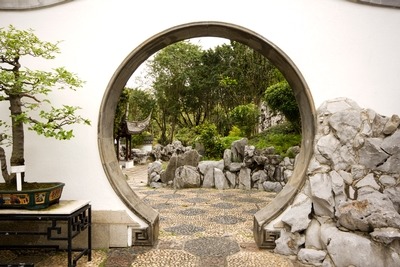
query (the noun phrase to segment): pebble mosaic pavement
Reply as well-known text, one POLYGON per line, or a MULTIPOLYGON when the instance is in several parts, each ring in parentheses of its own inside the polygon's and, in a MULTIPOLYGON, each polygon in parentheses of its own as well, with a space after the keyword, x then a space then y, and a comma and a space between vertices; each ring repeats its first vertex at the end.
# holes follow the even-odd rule
MULTIPOLYGON (((191 266, 198 267, 293 267, 301 266, 289 258, 257 247, 254 241, 252 229, 253 223, 253 214, 268 203, 274 198, 274 194, 256 190, 243 190, 233 189, 223 190, 199 188, 195 189, 179 189, 167 188, 152 189, 146 186, 147 180, 147 165, 139 165, 124 171, 128 183, 135 191, 138 196, 160 213, 160 228, 159 239, 154 247, 143 246, 143 247, 136 246, 129 248, 114 248, 107 250, 94 250, 91 262, 87 262, 85 257, 78 261, 78 267, 96 266, 113 267, 153 267, 187 267, 191 266)), ((35 266, 66 266, 66 257, 64 252, 37 253, 33 256, 29 253, 5 251, 0 253, 0 260, 11 259, 35 262, 35 266)))

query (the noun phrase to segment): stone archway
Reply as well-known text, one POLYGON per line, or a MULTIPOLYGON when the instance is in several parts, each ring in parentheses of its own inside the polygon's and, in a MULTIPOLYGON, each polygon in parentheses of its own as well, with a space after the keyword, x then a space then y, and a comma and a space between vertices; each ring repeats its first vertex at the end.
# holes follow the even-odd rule
POLYGON ((259 52, 271 61, 283 74, 293 89, 300 111, 302 122, 302 147, 292 177, 288 183, 269 205, 258 211, 254 217, 254 237, 258 247, 268 247, 271 241, 271 233, 265 230, 264 226, 282 213, 291 202, 306 180, 306 171, 313 152, 313 142, 315 133, 316 115, 313 101, 308 87, 300 72, 287 55, 271 42, 253 31, 240 26, 221 22, 205 21, 185 24, 170 28, 148 39, 130 53, 117 69, 110 81, 103 97, 100 109, 98 129, 98 139, 99 151, 105 172, 113 188, 117 194, 130 210, 144 220, 149 226, 145 229, 134 230, 136 244, 142 244, 153 245, 158 236, 159 218, 157 212, 142 201, 126 183, 114 152, 113 123, 116 107, 123 89, 129 79, 138 67, 153 54, 169 45, 182 40, 199 37, 220 37, 240 42, 259 52))

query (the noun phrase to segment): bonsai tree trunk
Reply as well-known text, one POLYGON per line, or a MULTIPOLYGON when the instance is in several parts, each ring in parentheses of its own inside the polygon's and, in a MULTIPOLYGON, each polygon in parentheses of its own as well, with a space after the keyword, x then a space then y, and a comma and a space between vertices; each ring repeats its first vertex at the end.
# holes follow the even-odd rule
MULTIPOLYGON (((25 162, 24 157, 24 135, 23 122, 18 118, 22 113, 21 96, 17 95, 13 95, 15 96, 10 96, 10 107, 12 122, 12 152, 11 156, 10 161, 11 166, 15 166, 24 165, 25 162)), ((16 179, 14 174, 10 174, 9 183, 16 183, 16 179)), ((24 180, 24 176, 22 172, 22 183, 24 180)))
POLYGON ((8 172, 7 170, 7 166, 5 152, 3 148, 1 146, 0 149, 0 159, 1 169, 2 175, 6 183, 11 183, 11 177, 8 172))

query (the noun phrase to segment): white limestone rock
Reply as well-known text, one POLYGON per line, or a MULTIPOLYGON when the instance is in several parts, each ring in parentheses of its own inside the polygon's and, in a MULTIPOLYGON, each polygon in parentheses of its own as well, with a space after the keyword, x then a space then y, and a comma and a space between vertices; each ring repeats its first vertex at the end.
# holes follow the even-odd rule
POLYGON ((311 221, 308 216, 311 213, 312 203, 310 198, 304 194, 298 194, 294 202, 291 206, 288 212, 284 214, 281 220, 285 223, 291 227, 291 233, 298 232, 306 229, 311 221))
POLYGON ((396 131, 400 124, 400 118, 397 114, 393 115, 392 116, 385 125, 383 131, 384 134, 389 135, 396 131))
POLYGON ((183 165, 185 166, 178 167, 175 172, 175 177, 173 181, 173 185, 175 189, 184 188, 196 188, 200 187, 200 174, 197 170, 197 168, 189 165, 183 165))
POLYGON ((288 232, 285 230, 281 230, 281 233, 279 238, 275 241, 276 245, 274 252, 279 254, 286 255, 296 255, 299 251, 301 246, 304 244, 305 240, 305 236, 297 232, 295 233, 288 232))
POLYGON ((251 179, 250 175, 251 173, 251 169, 249 168, 241 168, 241 169, 239 173, 239 189, 250 190, 251 188, 251 179))
POLYGON ((270 192, 276 192, 276 193, 280 192, 283 188, 282 184, 279 182, 265 181, 262 183, 262 187, 265 191, 270 192))
POLYGON ((360 188, 363 187, 368 186, 376 190, 379 190, 380 188, 380 186, 376 181, 373 173, 371 173, 369 174, 360 180, 355 184, 356 188, 360 188))
POLYGON ((221 190, 228 189, 229 187, 228 183, 223 172, 219 169, 218 168, 214 168, 214 174, 215 188, 221 190))
POLYGON ((333 154, 339 149, 340 142, 333 134, 329 134, 329 135, 324 136, 319 139, 316 145, 317 150, 319 153, 321 155, 326 159, 330 161, 334 161, 332 159, 333 154))
POLYGON ((313 266, 322 266, 322 264, 325 258, 327 253, 325 251, 321 250, 310 249, 306 248, 302 248, 298 253, 297 257, 299 261, 305 264, 309 264, 313 266))
POLYGON ((358 104, 354 101, 350 99, 342 97, 341 97, 333 99, 329 100, 328 100, 322 103, 320 107, 318 109, 318 114, 324 113, 331 114, 338 112, 350 110, 357 110, 361 111, 361 109, 358 104))
POLYGON ((326 223, 321 225, 321 238, 326 247, 326 249, 335 266, 351 266, 374 267, 391 267, 400 266, 400 260, 398 252, 394 251, 389 247, 380 246, 364 236, 358 235, 354 233, 341 231, 336 228, 335 224, 331 223, 326 223))
POLYGON ((359 151, 359 164, 364 166, 370 169, 375 169, 389 158, 389 156, 381 147, 383 142, 383 138, 366 138, 364 144, 359 151))
POLYGON ((343 145, 352 141, 361 129, 361 123, 362 125, 360 110, 345 110, 347 111, 342 111, 334 113, 330 116, 329 121, 330 126, 334 129, 338 138, 343 145))
POLYGON ((322 250, 323 248, 320 238, 320 230, 321 226, 319 222, 317 220, 313 219, 312 219, 306 231, 305 236, 305 246, 306 248, 322 250))
POLYGON ((322 216, 334 217, 334 204, 335 206, 334 198, 332 192, 332 184, 329 175, 325 173, 318 173, 310 177, 309 176, 310 183, 312 200, 315 214, 322 216))
POLYGON ((230 172, 231 171, 226 171, 225 174, 225 176, 228 182, 230 188, 235 188, 237 183, 237 177, 236 173, 230 172))
POLYGON ((224 166, 227 167, 232 163, 232 153, 230 149, 225 149, 224 151, 223 158, 224 162, 224 166))
POLYGON ((371 233, 370 234, 373 239, 379 242, 383 243, 387 245, 391 243, 395 240, 400 240, 400 230, 396 228, 388 227, 386 228, 377 228, 371 233))
POLYGON ((393 177, 392 176, 383 174, 383 175, 380 176, 379 181, 384 187, 390 187, 395 185, 396 183, 396 179, 393 177))
POLYGON ((383 192, 383 194, 389 198, 393 205, 395 209, 399 214, 400 212, 400 184, 399 186, 386 188, 383 192))
POLYGON ((215 186, 214 172, 214 168, 211 166, 210 166, 204 170, 203 176, 202 187, 205 188, 214 188, 215 186))
POLYGON ((350 230, 358 230, 366 232, 369 232, 376 228, 384 228, 389 227, 400 228, 400 214, 395 209, 389 198, 385 195, 375 190, 365 188, 359 189, 359 195, 357 200, 346 202, 338 206, 338 222, 344 227, 350 230))

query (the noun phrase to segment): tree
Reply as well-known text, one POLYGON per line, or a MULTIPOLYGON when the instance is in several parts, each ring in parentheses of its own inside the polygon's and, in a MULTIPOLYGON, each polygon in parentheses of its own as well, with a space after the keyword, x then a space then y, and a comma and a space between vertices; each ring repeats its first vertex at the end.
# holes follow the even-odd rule
POLYGON ((187 108, 191 106, 188 104, 196 100, 196 98, 192 98, 190 92, 190 87, 192 83, 191 78, 191 72, 198 65, 201 55, 201 51, 199 47, 188 42, 183 41, 168 46, 157 53, 152 61, 149 62, 150 75, 153 79, 153 84, 154 94, 157 100, 158 113, 155 119, 160 128, 161 132, 160 143, 165 144, 172 141, 175 131, 178 124, 183 123, 190 124, 192 119, 190 112, 187 108), (169 133, 167 134, 168 129, 169 133))
POLYGON ((232 121, 235 126, 237 126, 246 137, 250 137, 251 135, 255 133, 257 124, 258 124, 259 118, 259 112, 258 108, 255 104, 251 103, 250 104, 244 105, 240 105, 236 107, 230 112, 230 116, 232 121))
POLYGON ((294 95, 292 90, 290 86, 287 81, 281 81, 267 88, 265 92, 265 100, 267 104, 273 111, 277 112, 281 112, 286 118, 293 126, 297 132, 301 133, 301 121, 299 109, 294 95))
MULTIPOLYGON (((73 130, 66 127, 76 123, 90 125, 90 121, 76 114, 79 107, 66 105, 55 108, 47 97, 55 89, 68 89, 75 90, 84 84, 75 74, 68 71, 63 67, 56 68, 51 71, 33 70, 22 66, 23 59, 30 58, 55 59, 55 54, 60 53, 58 46, 59 42, 53 43, 42 41, 34 34, 32 29, 26 30, 19 30, 11 25, 7 28, 0 28, 0 101, 8 101, 10 105, 11 135, 3 134, 2 142, 7 136, 12 145, 12 149, 10 161, 11 166, 25 165, 24 152, 24 125, 27 125, 27 129, 35 132, 40 135, 61 140, 67 140, 73 137, 73 130)), ((6 183, 15 183, 15 175, 10 175, 7 170, 6 159, 4 149, 0 147, 0 157, 3 177, 6 183)), ((0 125, 5 130, 10 127, 10 123, 0 120, 0 125)))

